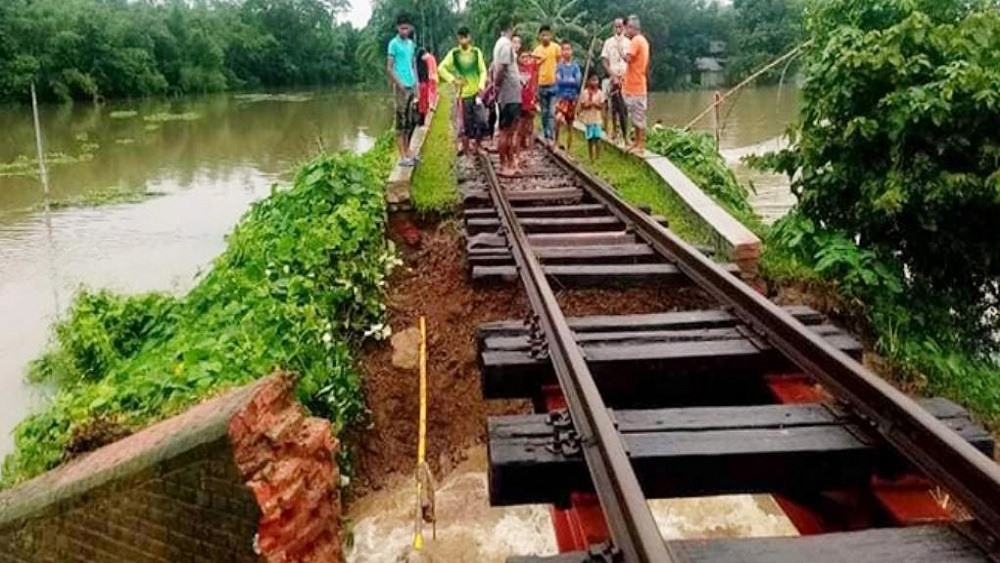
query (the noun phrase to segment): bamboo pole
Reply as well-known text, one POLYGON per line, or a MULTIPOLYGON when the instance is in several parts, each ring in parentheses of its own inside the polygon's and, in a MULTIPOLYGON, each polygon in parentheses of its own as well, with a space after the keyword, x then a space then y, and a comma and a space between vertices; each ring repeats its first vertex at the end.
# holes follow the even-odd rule
POLYGON ((50 204, 50 193, 47 169, 45 158, 42 135, 40 124, 39 112, 35 85, 32 81, 31 88, 31 93, 33 113, 33 118, 36 141, 36 146, 40 178, 43 188, 45 209, 48 213, 50 204))
POLYGON ((798 54, 805 48, 812 44, 811 40, 798 46, 760 69, 716 99, 714 103, 707 108, 684 127, 684 131, 688 131, 696 124, 722 104, 731 96, 751 83, 766 72, 791 59, 798 54))

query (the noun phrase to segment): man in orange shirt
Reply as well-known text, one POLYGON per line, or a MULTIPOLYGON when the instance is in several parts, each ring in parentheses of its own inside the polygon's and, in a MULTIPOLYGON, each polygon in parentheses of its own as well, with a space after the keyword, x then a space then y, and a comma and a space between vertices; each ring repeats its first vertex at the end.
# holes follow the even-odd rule
POLYGON ((628 151, 642 155, 645 151, 648 102, 648 78, 650 50, 649 41, 642 35, 640 18, 633 15, 628 18, 627 29, 626 33, 631 39, 628 53, 622 53, 627 64, 627 68, 622 86, 622 91, 627 109, 635 131, 635 139, 628 151))

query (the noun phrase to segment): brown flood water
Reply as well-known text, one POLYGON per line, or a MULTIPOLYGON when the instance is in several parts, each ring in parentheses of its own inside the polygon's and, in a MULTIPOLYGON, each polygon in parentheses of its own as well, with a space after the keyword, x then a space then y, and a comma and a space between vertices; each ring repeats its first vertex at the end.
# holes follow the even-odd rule
MULTIPOLYGON (((64 200, 91 191, 112 188, 165 194, 139 203, 61 209, 50 213, 51 231, 42 211, 43 191, 37 176, 0 177, 0 437, 0 456, 11 451, 11 430, 48 392, 23 382, 26 365, 44 349, 53 320, 66 309, 76 288, 82 285, 128 292, 159 290, 182 292, 191 286, 197 273, 224 249, 224 238, 251 202, 266 196, 272 184, 286 179, 294 164, 317 152, 320 143, 328 150, 366 150, 391 121, 391 101, 380 94, 313 92, 295 101, 253 101, 228 94, 169 102, 140 102, 105 105, 44 106, 40 109, 48 153, 93 154, 88 161, 50 166, 52 200, 64 200), (143 118, 165 112, 174 114, 193 113, 199 118, 155 123, 143 118), (112 112, 138 111, 135 117, 112 119, 112 112)), ((36 158, 30 107, 0 107, 0 165, 21 157, 36 158)))
MULTIPOLYGON (((391 100, 381 94, 320 91, 284 99, 257 101, 228 94, 184 100, 42 107, 42 121, 48 152, 72 156, 93 155, 89 160, 50 167, 52 199, 61 200, 91 191, 113 188, 166 194, 139 203, 53 210, 48 221, 39 209, 43 202, 42 187, 35 176, 0 177, 0 404, 0 457, 12 449, 12 427, 44 399, 48 390, 24 384, 25 367, 42 351, 48 339, 51 324, 65 309, 79 285, 129 292, 156 290, 183 292, 224 247, 224 237, 252 201, 262 198, 296 163, 315 153, 320 144, 329 150, 369 148, 375 135, 390 125, 391 100), (194 113, 199 118, 158 123, 144 119, 159 113, 194 113), (138 112, 134 117, 112 116, 112 112, 138 112)), ((779 137, 796 111, 797 97, 794 88, 749 90, 741 94, 729 115, 721 138, 724 155, 779 137)), ((30 108, 3 106, 0 110, 0 165, 35 155, 30 108)), ((710 92, 652 94, 650 119, 663 119, 667 125, 683 125, 712 102, 710 92)), ((780 182, 766 189, 779 212, 782 204, 780 182)), ((740 171, 742 177, 752 179, 763 195, 768 178, 740 171)), ((700 125, 711 130, 710 118, 700 125)))

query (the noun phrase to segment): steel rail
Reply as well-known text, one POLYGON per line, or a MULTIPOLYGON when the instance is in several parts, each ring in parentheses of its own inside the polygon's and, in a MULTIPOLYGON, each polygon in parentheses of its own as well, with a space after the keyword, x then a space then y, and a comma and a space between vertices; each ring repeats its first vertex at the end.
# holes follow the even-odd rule
POLYGON ((532 308, 545 335, 553 367, 566 400, 574 427, 580 438, 581 448, 614 543, 626 562, 656 563, 680 560, 672 556, 657 527, 616 428, 578 345, 545 275, 542 265, 532 251, 526 233, 517 221, 514 211, 503 192, 489 157, 480 156, 487 175, 491 198, 498 212, 502 227, 532 308))
POLYGON ((584 188, 657 251, 669 259, 698 286, 732 309, 734 315, 767 340, 771 345, 864 418, 888 442, 967 508, 983 529, 979 535, 980 544, 995 556, 1000 548, 1000 466, 976 449, 910 398, 856 361, 832 346, 800 322, 648 216, 623 200, 611 186, 579 167, 558 151, 550 151, 561 165, 584 181, 584 188))

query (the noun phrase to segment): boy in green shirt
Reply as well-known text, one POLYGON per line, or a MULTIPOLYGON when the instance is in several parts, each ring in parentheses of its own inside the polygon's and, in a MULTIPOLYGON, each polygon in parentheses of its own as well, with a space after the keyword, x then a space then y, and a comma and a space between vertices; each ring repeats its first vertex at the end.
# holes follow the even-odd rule
POLYGON ((446 83, 455 83, 460 89, 461 107, 463 119, 462 149, 464 154, 470 154, 470 143, 479 141, 483 133, 478 126, 475 114, 479 96, 486 86, 488 75, 484 56, 480 49, 472 44, 472 37, 468 28, 462 26, 457 33, 459 46, 451 50, 438 66, 439 77, 446 83))

